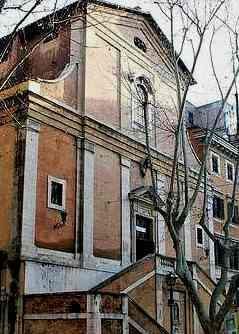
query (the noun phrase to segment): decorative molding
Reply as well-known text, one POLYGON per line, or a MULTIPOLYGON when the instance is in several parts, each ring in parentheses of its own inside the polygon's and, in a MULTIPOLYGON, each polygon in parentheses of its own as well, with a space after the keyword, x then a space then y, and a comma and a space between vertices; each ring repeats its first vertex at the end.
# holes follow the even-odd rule
POLYGON ((129 286, 124 290, 120 293, 124 293, 127 294, 132 290, 136 288, 143 283, 151 278, 155 275, 155 270, 154 270, 150 272, 146 275, 135 282, 129 286))
POLYGON ((24 316, 24 320, 57 320, 61 319, 65 320, 78 319, 86 319, 87 317, 87 313, 52 313, 54 314, 48 313, 42 313, 38 314, 25 314, 24 316))
POLYGON ((121 165, 125 167, 130 168, 131 166, 131 160, 122 156, 121 157, 121 165))
POLYGON ((92 142, 89 141, 85 139, 83 140, 82 141, 82 145, 83 149, 92 153, 95 153, 95 144, 92 142))

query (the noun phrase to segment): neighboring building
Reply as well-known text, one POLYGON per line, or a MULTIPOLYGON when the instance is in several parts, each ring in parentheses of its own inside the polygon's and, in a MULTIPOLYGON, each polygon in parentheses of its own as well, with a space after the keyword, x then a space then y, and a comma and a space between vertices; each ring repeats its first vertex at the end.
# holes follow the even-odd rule
MULTIPOLYGON (((209 181, 211 190, 208 195, 209 199, 209 204, 208 219, 210 230, 219 240, 224 238, 223 226, 231 213, 231 196, 232 196, 236 162, 238 158, 238 143, 235 139, 237 134, 237 124, 236 111, 231 105, 227 104, 221 120, 221 125, 217 127, 212 139, 208 160, 209 181)), ((203 155, 206 132, 207 128, 210 129, 207 124, 207 121, 203 122, 204 117, 202 115, 210 114, 214 121, 222 103, 218 101, 207 105, 199 107, 195 107, 191 104, 187 104, 187 111, 189 132, 192 144, 199 159, 202 159, 203 155)), ((210 275, 216 282, 219 278, 221 273, 222 259, 222 250, 219 243, 216 242, 209 253, 210 265, 210 275)), ((239 245, 239 234, 238 230, 239 222, 239 217, 238 204, 239 198, 237 190, 236 195, 235 212, 230 229, 231 238, 234 239, 235 245, 239 245)), ((232 313, 228 314, 225 324, 225 333, 238 333, 237 324, 238 313, 236 307, 232 313)), ((236 246, 230 257, 230 266, 229 277, 235 274, 239 269, 239 252, 236 246)), ((238 306, 238 297, 235 304, 238 306)))
MULTIPOLYGON (((213 126, 219 111, 222 105, 222 101, 220 100, 197 107, 192 104, 188 101, 186 106, 187 112, 188 125, 192 127, 197 127, 203 129, 209 129, 213 126)), ((220 136, 224 136, 227 140, 229 135, 230 136, 237 134, 237 114, 235 106, 228 103, 227 102, 222 114, 217 122, 217 127, 216 125, 217 132, 220 136)))
MULTIPOLYGON (((167 333, 170 328, 167 276, 174 271, 174 250, 162 218, 155 212, 150 192, 150 174, 142 171, 142 161, 145 157, 145 151, 142 112, 138 99, 141 85, 146 87, 150 99, 160 102, 161 115, 151 107, 149 113, 152 154, 159 190, 163 196, 170 175, 171 157, 173 150, 173 136, 168 129, 176 119, 172 98, 176 99, 175 87, 168 41, 150 14, 135 10, 93 1, 87 8, 74 4, 58 12, 61 23, 56 31, 47 37, 16 72, 9 86, 1 92, 0 141, 0 197, 3 208, 0 212, 1 328, 6 334, 16 325, 17 333, 32 334, 63 332, 95 333, 167 333)), ((197 223, 197 213, 201 206, 200 197, 184 228, 185 252, 199 289, 206 301, 215 283, 209 276, 216 278, 214 247, 205 237, 197 223)), ((10 52, 0 65, 2 77, 21 59, 23 50, 29 49, 48 29, 49 16, 26 27, 17 34, 10 52)), ((174 323, 178 333, 200 333, 199 325, 188 297, 182 284, 177 280, 174 290, 175 302, 174 323)), ((231 178, 230 163, 234 162, 234 149, 230 143, 219 137, 223 143, 215 147, 215 156, 220 153, 223 145, 228 159, 227 176, 231 178)), ((187 147, 190 161, 190 182, 195 181, 199 164, 198 158, 192 145, 188 143, 187 147)), ((180 60, 181 78, 188 74, 188 70, 180 60)), ((211 222, 216 234, 220 232, 220 222, 217 226, 212 217, 211 222)))

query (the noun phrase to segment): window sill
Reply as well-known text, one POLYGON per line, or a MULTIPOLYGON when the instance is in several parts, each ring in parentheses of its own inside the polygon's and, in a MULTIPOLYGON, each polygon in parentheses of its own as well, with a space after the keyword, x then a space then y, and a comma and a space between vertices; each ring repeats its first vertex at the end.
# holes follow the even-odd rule
POLYGON ((217 173, 212 171, 211 174, 211 176, 217 176, 217 177, 221 176, 221 173, 217 173))
POLYGON ((217 223, 224 223, 224 220, 226 219, 222 218, 219 218, 213 217, 213 220, 217 223))
POLYGON ((48 205, 48 209, 51 209, 56 210, 61 212, 65 211, 65 207, 60 206, 52 204, 50 205, 48 205))
POLYGON ((236 223, 232 223, 228 225, 231 227, 236 228, 238 228, 239 226, 239 224, 238 223, 234 224, 236 223))

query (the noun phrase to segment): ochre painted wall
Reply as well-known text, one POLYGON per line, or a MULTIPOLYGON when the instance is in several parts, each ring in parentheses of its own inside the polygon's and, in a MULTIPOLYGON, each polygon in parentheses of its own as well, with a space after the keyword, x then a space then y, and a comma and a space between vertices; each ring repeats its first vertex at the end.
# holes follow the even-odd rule
POLYGON ((94 206, 94 255, 97 256, 120 260, 121 256, 121 217, 120 210, 121 206, 120 197, 120 162, 119 155, 111 151, 99 146, 96 146, 95 161, 95 177, 94 206))
POLYGON ((16 202, 14 202, 18 199, 14 197, 15 192, 14 191, 15 164, 16 136, 16 131, 15 127, 11 124, 8 124, 0 126, 0 197, 1 201, 0 220, 0 249, 5 248, 8 246, 11 236, 11 225, 15 222, 14 210, 16 207, 16 202))
POLYGON ((75 230, 75 202, 76 180, 76 149, 74 137, 68 134, 49 126, 43 125, 42 124, 39 139, 38 170, 37 185, 37 200, 36 223, 36 245, 40 247, 71 252, 74 250, 75 230), (67 212, 66 224, 60 227, 56 225, 61 221, 60 210, 51 209, 47 207, 48 176, 57 177, 57 178, 66 180, 66 207, 65 211, 67 212))

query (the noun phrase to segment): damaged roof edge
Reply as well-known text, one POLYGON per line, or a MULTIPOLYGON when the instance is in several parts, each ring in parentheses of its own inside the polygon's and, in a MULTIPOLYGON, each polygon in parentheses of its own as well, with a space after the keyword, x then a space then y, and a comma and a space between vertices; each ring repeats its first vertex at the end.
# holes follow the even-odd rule
MULTIPOLYGON (((57 11, 54 15, 58 14, 59 15, 67 15, 79 5, 84 5, 84 3, 88 5, 94 4, 128 12, 133 14, 140 15, 146 18, 151 25, 156 31, 159 36, 165 43, 164 47, 169 50, 171 45, 171 44, 167 37, 158 24, 150 12, 141 10, 139 7, 132 8, 124 5, 116 4, 106 0, 82 0, 78 1, 74 0, 71 0, 69 4, 63 5, 57 9, 57 11)), ((18 30, 28 31, 30 30, 32 32, 34 26, 37 27, 42 20, 45 20, 54 14, 50 13, 45 15, 30 23, 22 26, 18 30)), ((192 76, 189 70, 181 58, 179 58, 179 65, 183 73, 186 73, 190 78, 190 84, 196 84, 195 80, 192 76)), ((0 45, 5 43, 6 39, 11 36, 11 32, 10 34, 4 36, 0 38, 0 45)))

